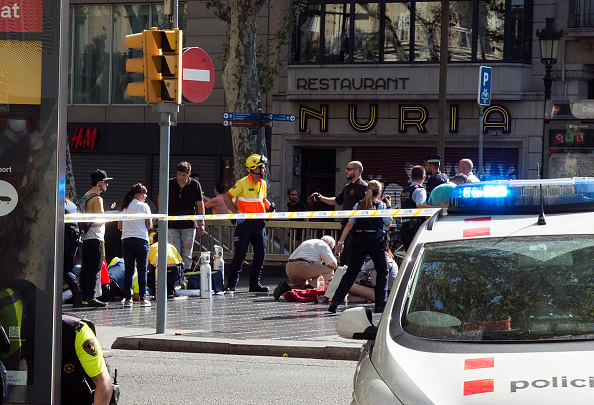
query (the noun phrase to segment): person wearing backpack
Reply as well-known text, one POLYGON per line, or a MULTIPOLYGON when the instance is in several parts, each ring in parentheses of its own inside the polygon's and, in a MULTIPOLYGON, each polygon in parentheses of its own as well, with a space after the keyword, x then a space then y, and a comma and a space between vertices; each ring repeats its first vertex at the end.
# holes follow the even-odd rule
MULTIPOLYGON (((95 287, 98 283, 104 256, 105 223, 92 223, 88 230, 83 236, 82 251, 82 261, 80 279, 80 285, 82 292, 82 307, 105 307, 107 304, 100 301, 95 298, 95 287)), ((106 191, 108 186, 108 180, 114 180, 108 176, 104 170, 98 169, 91 173, 91 189, 83 196, 83 200, 86 202, 84 212, 100 214, 104 214, 103 200, 100 194, 106 191)))

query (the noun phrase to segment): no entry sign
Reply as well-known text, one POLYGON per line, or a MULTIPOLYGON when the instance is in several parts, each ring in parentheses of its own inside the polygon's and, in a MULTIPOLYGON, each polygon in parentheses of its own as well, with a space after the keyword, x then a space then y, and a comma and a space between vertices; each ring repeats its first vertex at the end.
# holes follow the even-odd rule
POLYGON ((214 66, 208 54, 202 49, 198 47, 193 47, 184 49, 182 57, 182 93, 184 98, 188 101, 198 103, 207 99, 211 93, 214 85, 214 66))

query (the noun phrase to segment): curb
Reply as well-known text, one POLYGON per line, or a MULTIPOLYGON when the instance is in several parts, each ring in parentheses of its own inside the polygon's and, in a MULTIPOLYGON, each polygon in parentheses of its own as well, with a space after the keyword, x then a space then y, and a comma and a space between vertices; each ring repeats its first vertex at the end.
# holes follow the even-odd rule
POLYGON ((112 345, 110 349, 157 351, 222 354, 261 356, 307 358, 333 360, 348 360, 355 361, 359 359, 361 351, 361 344, 345 345, 330 345, 326 342, 320 342, 253 340, 235 340, 190 338, 178 336, 164 335, 159 337, 154 336, 118 337, 112 345))

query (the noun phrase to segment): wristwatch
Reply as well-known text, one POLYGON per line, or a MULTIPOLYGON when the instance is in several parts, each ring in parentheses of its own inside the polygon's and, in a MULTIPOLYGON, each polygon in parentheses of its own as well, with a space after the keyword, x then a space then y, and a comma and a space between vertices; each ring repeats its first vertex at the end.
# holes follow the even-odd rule
POLYGON ((339 242, 341 241, 337 242, 338 245, 344 245, 344 242, 339 242))

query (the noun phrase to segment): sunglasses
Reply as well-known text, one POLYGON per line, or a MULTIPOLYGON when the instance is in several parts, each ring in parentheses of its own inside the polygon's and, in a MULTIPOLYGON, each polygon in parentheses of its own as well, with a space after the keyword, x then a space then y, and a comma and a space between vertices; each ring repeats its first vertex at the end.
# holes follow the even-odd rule
POLYGON ((350 171, 357 170, 355 168, 351 168, 347 167, 346 170, 346 171, 350 171))

